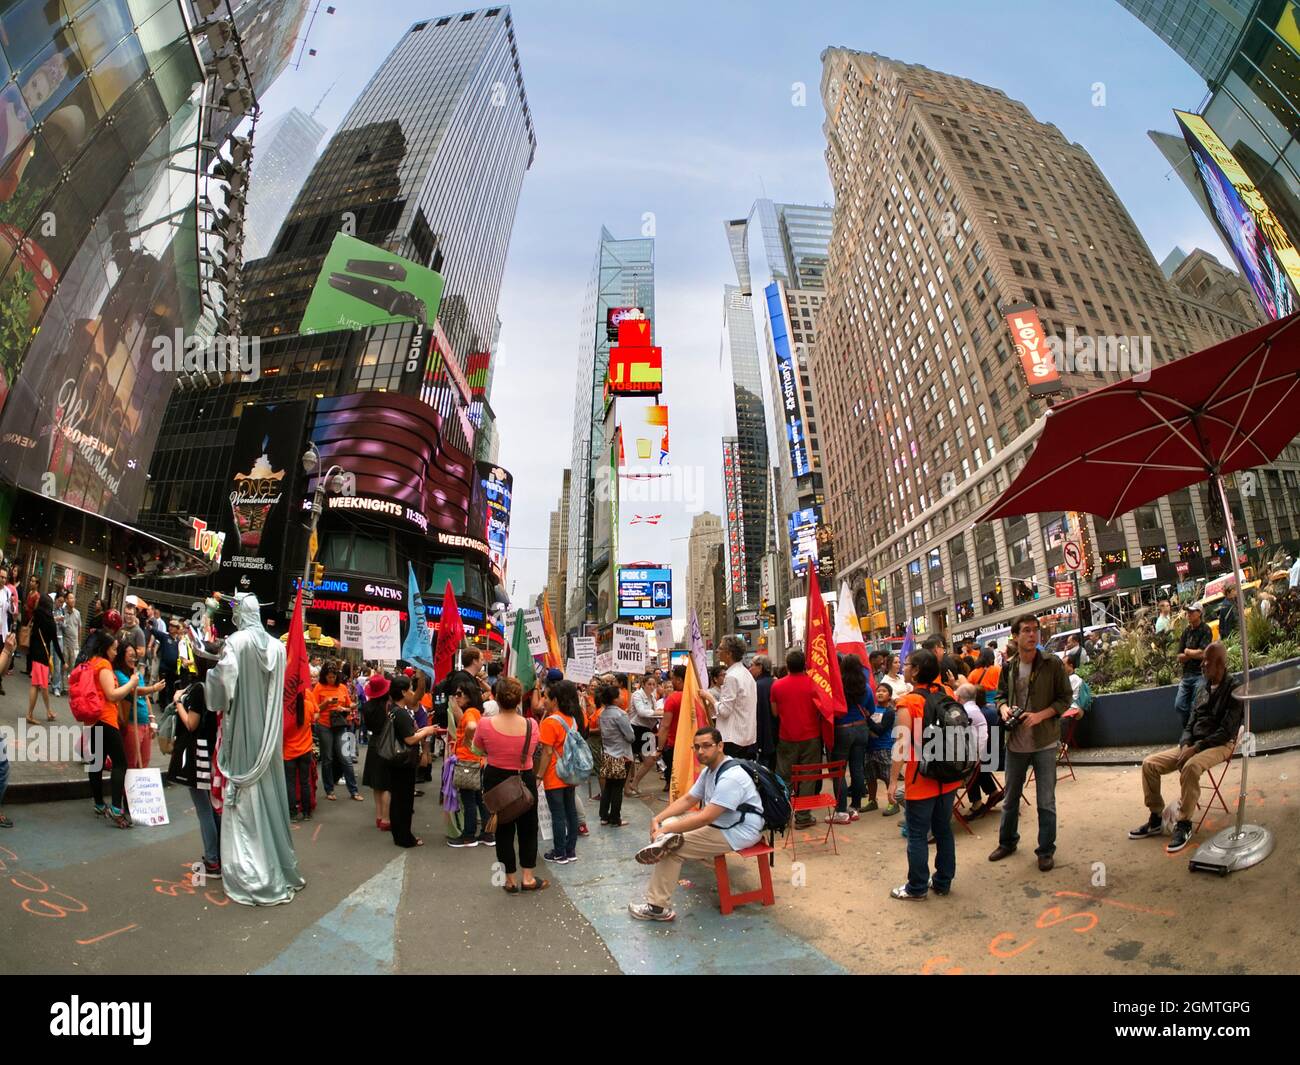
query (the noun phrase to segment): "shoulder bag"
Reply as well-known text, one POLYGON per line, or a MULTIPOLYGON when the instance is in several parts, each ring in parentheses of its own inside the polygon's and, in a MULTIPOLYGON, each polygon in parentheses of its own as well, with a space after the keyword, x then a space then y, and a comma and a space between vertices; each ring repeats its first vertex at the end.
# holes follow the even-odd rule
MULTIPOLYGON (((492 821, 496 824, 508 824, 516 820, 535 805, 535 796, 526 786, 522 777, 522 771, 518 771, 483 793, 483 802, 492 815, 492 821)), ((521 762, 526 759, 531 742, 532 719, 526 719, 526 727, 521 762)))
POLYGON ((395 727, 395 714, 401 711, 393 710, 379 734, 375 747, 375 753, 384 761, 396 769, 416 768, 419 758, 418 746, 406 745, 397 735, 395 727))

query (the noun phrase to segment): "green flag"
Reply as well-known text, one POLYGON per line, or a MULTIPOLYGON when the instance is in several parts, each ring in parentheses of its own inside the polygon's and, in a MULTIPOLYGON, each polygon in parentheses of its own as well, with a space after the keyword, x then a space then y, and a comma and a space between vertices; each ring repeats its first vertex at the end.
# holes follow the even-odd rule
POLYGON ((529 646, 524 610, 520 609, 516 614, 516 619, 511 642, 511 672, 519 681, 527 693, 534 685, 536 676, 534 662, 529 646))

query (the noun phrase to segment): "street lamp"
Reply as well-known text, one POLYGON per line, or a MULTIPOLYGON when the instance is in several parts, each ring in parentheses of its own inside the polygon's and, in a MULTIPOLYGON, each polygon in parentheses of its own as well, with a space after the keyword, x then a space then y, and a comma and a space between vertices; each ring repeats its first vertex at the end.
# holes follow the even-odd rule
MULTIPOLYGON (((319 518, 323 510, 324 499, 328 491, 338 492, 342 490, 345 472, 339 465, 333 465, 320 477, 313 497, 305 562, 301 587, 305 592, 308 587, 312 564, 312 544, 315 539, 319 518)), ((321 456, 315 444, 311 443, 302 457, 302 467, 309 477, 321 465, 321 456)))

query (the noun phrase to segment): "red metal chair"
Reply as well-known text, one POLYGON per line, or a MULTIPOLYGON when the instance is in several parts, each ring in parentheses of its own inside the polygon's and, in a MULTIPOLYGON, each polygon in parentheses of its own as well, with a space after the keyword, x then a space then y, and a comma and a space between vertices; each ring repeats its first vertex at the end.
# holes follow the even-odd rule
POLYGON ((1207 769, 1205 775, 1209 780, 1212 791, 1211 797, 1203 803, 1198 802, 1198 809, 1204 806, 1204 810, 1196 824, 1194 834, 1199 832, 1210 812, 1216 799, 1226 815, 1231 816, 1232 812, 1221 793, 1220 787, 1223 783, 1231 763, 1235 755, 1240 736, 1240 729, 1238 737, 1234 739, 1228 756, 1220 766, 1220 770, 1217 780, 1214 774, 1215 766, 1207 769))
MULTIPOLYGON (((801 813, 811 813, 818 810, 830 810, 832 815, 827 822, 827 834, 820 843, 830 842, 836 855, 838 851, 833 834, 834 826, 833 813, 836 805, 834 783, 844 775, 846 760, 832 762, 792 766, 790 783, 792 814, 795 818, 801 813), (817 785, 817 793, 810 795, 800 795, 801 785, 817 785), (830 793, 821 791, 823 781, 830 781, 832 789, 830 793)), ((785 845, 794 848, 794 858, 797 858, 797 830, 792 826, 787 836, 785 845)))
POLYGON ((717 878, 720 906, 723 915, 729 915, 736 906, 759 901, 764 906, 774 905, 774 893, 770 861, 775 849, 763 841, 743 850, 733 853, 742 858, 756 858, 758 863, 760 887, 752 891, 732 894, 730 884, 726 854, 715 856, 715 873, 717 878))

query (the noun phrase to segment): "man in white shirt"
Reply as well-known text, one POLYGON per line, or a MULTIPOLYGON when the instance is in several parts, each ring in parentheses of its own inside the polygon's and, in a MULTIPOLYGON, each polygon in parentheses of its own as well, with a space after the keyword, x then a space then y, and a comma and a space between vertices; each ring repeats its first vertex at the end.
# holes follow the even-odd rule
POLYGON ((717 726, 722 735, 724 752, 731 757, 753 760, 757 752, 757 687, 755 679, 742 663, 747 649, 744 643, 738 636, 727 636, 721 641, 718 651, 719 660, 726 668, 717 708, 717 726))

